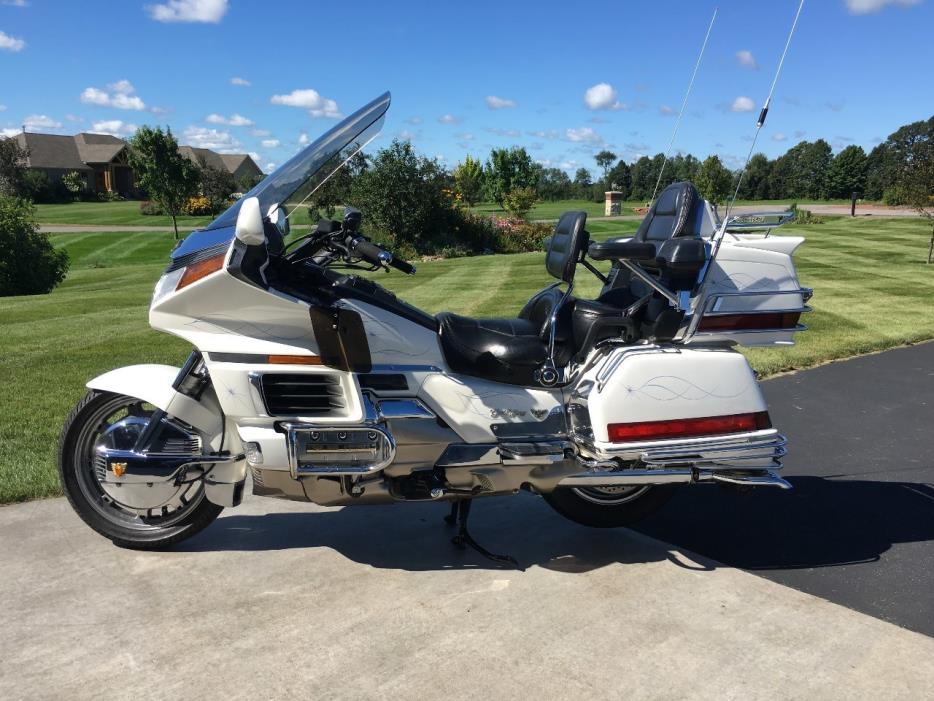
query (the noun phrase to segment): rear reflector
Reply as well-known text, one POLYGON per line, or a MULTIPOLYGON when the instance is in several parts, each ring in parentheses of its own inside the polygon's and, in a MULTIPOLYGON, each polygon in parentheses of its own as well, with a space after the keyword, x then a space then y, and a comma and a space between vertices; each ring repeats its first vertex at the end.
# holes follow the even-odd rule
POLYGON ((323 365, 322 357, 318 356, 284 355, 268 355, 268 364, 301 365, 323 365))
POLYGON ((771 425, 768 411, 754 413, 709 417, 643 422, 608 424, 609 442, 621 442, 709 436, 769 429, 771 425))
POLYGON ((704 316, 699 323, 698 331, 759 330, 786 329, 794 329, 798 324, 800 312, 781 312, 754 314, 732 314, 713 316, 704 316))
POLYGON ((189 265, 185 270, 175 289, 177 291, 219 270, 223 267, 226 252, 189 265))

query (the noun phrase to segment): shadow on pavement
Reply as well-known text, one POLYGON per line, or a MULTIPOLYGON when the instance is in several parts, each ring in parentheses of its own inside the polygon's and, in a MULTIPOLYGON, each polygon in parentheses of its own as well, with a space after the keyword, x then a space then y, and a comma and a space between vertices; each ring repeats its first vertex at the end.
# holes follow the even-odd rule
MULTIPOLYGON (((480 543, 495 552, 513 555, 523 567, 538 566, 565 572, 585 572, 615 563, 651 562, 668 559, 690 569, 708 569, 720 563, 750 570, 776 570, 829 567, 875 562, 894 544, 934 540, 934 489, 927 485, 899 482, 837 480, 814 477, 791 477, 795 490, 788 492, 761 489, 745 494, 709 486, 684 487, 662 511, 637 526, 637 531, 696 553, 713 562, 685 563, 656 544, 633 538, 626 530, 589 529, 564 520, 539 499, 529 495, 477 501, 471 516, 471 531, 480 543)), ((297 511, 264 515, 231 515, 220 519, 202 534, 178 547, 182 551, 251 551, 328 547, 357 562, 379 568, 421 570, 499 567, 471 551, 459 552, 448 541, 455 531, 441 522, 448 509, 447 504, 410 504, 309 512, 297 511)))

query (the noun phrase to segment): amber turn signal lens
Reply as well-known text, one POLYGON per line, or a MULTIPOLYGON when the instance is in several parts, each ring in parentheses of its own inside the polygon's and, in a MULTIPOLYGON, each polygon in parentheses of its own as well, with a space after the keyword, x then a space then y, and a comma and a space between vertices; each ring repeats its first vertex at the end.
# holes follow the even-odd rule
POLYGON ((321 356, 285 355, 268 355, 268 364, 306 365, 323 365, 321 356))
POLYGON ((221 269, 223 266, 226 253, 223 253, 189 265, 186 269, 175 289, 177 291, 221 269))

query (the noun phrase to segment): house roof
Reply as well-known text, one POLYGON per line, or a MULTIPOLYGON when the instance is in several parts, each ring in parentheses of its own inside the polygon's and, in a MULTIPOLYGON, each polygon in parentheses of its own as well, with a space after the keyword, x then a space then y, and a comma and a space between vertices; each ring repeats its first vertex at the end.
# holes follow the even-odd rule
POLYGON ((126 142, 114 136, 102 134, 80 133, 73 137, 82 160, 86 163, 109 163, 127 146, 126 142))
POLYGON ((29 155, 27 162, 28 167, 43 168, 52 168, 72 170, 90 170, 80 155, 75 138, 71 136, 23 132, 15 136, 21 147, 28 149, 29 155))
POLYGON ((185 156, 197 163, 203 162, 208 166, 220 170, 235 173, 246 161, 252 166, 256 173, 261 173, 262 171, 248 154, 220 154, 208 149, 185 146, 180 146, 179 151, 185 156))

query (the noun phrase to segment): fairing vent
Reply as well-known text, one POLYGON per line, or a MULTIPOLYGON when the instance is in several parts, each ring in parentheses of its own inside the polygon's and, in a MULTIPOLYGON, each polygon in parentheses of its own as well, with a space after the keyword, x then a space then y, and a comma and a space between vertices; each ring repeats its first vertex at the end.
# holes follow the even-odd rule
POLYGON ((346 404, 339 378, 329 374, 263 374, 262 379, 263 396, 267 412, 271 416, 324 416, 344 411, 346 404))

